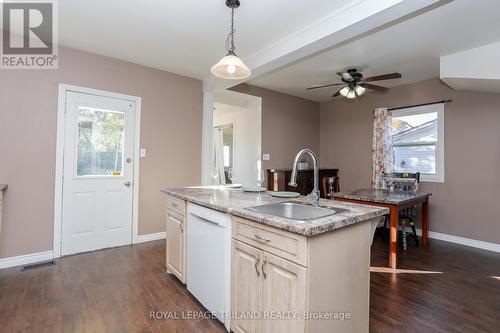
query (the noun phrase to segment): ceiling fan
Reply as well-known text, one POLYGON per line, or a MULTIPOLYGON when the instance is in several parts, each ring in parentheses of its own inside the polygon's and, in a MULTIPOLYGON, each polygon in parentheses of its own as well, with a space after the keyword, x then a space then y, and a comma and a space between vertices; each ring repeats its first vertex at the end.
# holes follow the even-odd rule
POLYGON ((336 74, 342 79, 342 83, 337 83, 315 86, 307 88, 307 90, 311 90, 328 87, 337 86, 344 86, 331 95, 334 97, 341 95, 349 99, 353 99, 364 94, 368 88, 369 89, 380 92, 387 91, 389 88, 372 84, 368 82, 400 78, 403 76, 399 73, 391 73, 364 78, 361 72, 359 72, 356 68, 352 68, 344 72, 340 72, 336 74))

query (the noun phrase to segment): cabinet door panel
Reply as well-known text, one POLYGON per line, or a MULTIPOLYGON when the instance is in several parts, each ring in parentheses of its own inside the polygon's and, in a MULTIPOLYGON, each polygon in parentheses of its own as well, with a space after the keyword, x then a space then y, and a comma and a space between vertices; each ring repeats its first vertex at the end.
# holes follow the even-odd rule
POLYGON ((303 316, 306 309, 306 269, 298 265, 265 252, 263 255, 263 295, 262 307, 264 316, 273 316, 272 319, 263 318, 263 332, 282 333, 293 333, 304 332, 305 328, 305 323, 303 316))
POLYGON ((183 218, 178 216, 170 210, 167 213, 167 224, 166 228, 167 236, 167 249, 166 247, 167 268, 170 272, 178 277, 182 281, 184 281, 184 241, 183 222, 183 218))
POLYGON ((231 328, 234 333, 258 333, 262 332, 262 320, 259 318, 243 317, 254 313, 261 314, 262 304, 262 282, 261 263, 260 259, 263 251, 234 240, 232 242, 232 281, 231 286, 232 292, 231 311, 235 316, 231 321, 231 328))

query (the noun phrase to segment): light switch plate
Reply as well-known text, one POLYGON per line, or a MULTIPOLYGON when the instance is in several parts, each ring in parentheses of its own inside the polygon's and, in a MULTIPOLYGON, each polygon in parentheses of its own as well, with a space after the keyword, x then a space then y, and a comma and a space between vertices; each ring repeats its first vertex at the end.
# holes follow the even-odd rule
POLYGON ((145 148, 141 148, 140 151, 140 157, 145 157, 146 155, 146 150, 145 148))
POLYGON ((271 155, 269 154, 263 154, 262 156, 262 160, 267 161, 269 161, 271 159, 271 155))

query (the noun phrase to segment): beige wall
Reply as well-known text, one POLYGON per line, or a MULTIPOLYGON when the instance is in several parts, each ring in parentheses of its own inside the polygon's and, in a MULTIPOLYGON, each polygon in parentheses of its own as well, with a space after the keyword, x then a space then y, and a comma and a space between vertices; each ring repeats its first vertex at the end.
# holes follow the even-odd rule
POLYGON ((498 174, 500 167, 500 94, 465 91, 458 92, 451 89, 437 79, 433 79, 391 89, 389 93, 381 95, 369 94, 357 101, 349 102, 344 99, 338 99, 320 105, 320 150, 322 162, 339 168, 343 189, 350 190, 363 187, 369 187, 371 174, 372 110, 377 106, 397 107, 452 98, 453 102, 445 105, 445 183, 422 183, 422 189, 433 193, 430 202, 430 230, 443 233, 490 242, 500 243, 500 227, 497 206, 500 201, 500 178, 498 174))
MULTIPOLYGON (((139 235, 164 231, 163 198, 158 189, 164 187, 200 184, 201 170, 202 86, 201 81, 113 59, 65 48, 60 48, 60 66, 59 70, 2 71, 0 77, 0 183, 9 183, 9 188, 5 193, 2 231, 0 235, 0 258, 51 250, 53 242, 53 211, 57 100, 58 83, 65 83, 133 95, 142 97, 141 146, 147 149, 147 156, 140 161, 139 235)), ((496 176, 500 163, 500 94, 454 91, 435 79, 391 89, 388 94, 381 95, 369 94, 352 103, 340 99, 320 104, 254 86, 240 85, 232 90, 262 97, 262 153, 271 153, 271 161, 264 163, 264 167, 290 167, 294 155, 299 148, 308 147, 320 153, 321 167, 339 167, 344 190, 370 186, 372 111, 377 106, 393 107, 451 98, 453 102, 445 106, 445 183, 424 183, 422 189, 434 192, 431 201, 431 230, 464 237, 500 243, 500 227, 495 209, 496 203, 500 202, 500 177, 496 176)))
MULTIPOLYGON (((316 152, 319 152, 319 135, 318 131, 319 117, 319 104, 311 101, 269 90, 245 84, 241 84, 231 89, 232 90, 260 97, 262 98, 262 154, 267 153, 271 154, 271 161, 263 161, 263 168, 291 168, 293 159, 297 151, 302 148, 309 148, 316 152)), ((322 167, 329 166, 322 162, 322 167)))
POLYGON ((164 231, 163 195, 158 191, 163 187, 200 184, 201 173, 202 81, 109 58, 60 47, 59 70, 2 70, 0 74, 0 183, 6 183, 10 186, 5 193, 3 226, 0 238, 0 258, 42 251, 51 250, 53 246, 53 212, 57 101, 58 83, 65 83, 133 95, 142 97, 141 146, 147 149, 147 156, 140 160, 139 235, 164 231))

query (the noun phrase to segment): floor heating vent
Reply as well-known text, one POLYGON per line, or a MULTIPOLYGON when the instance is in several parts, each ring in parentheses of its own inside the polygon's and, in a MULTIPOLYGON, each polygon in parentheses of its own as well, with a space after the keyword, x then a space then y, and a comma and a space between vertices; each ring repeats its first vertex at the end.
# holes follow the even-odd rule
POLYGON ((21 271, 25 271, 30 270, 41 268, 48 266, 55 265, 55 260, 49 260, 51 261, 46 261, 32 264, 26 265, 21 269, 21 271))

